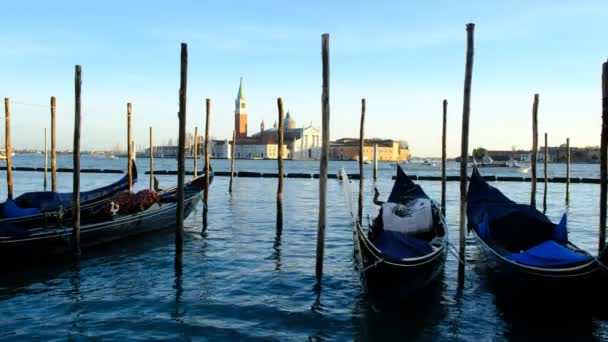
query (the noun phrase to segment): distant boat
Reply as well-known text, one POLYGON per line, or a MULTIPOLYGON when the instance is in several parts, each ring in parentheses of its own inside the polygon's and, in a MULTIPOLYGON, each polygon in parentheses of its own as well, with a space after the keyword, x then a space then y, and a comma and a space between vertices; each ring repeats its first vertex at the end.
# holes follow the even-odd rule
POLYGON ((518 162, 511 158, 509 161, 502 162, 498 162, 494 161, 491 157, 486 155, 482 159, 480 163, 475 162, 475 159, 473 164, 478 168, 509 168, 519 172, 526 173, 528 172, 529 168, 521 166, 518 162))
MULTIPOLYGON (((0 160, 6 160, 7 158, 5 149, 0 149, 0 160)), ((11 152, 11 156, 15 156, 15 153, 13 152, 11 152)))

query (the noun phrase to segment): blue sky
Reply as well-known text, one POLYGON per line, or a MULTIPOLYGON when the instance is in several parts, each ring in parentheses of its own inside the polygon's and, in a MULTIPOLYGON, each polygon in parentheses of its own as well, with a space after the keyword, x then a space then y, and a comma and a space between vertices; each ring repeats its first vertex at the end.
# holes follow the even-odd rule
POLYGON ((133 102, 135 143, 146 146, 149 125, 155 128, 155 142, 164 143, 177 135, 180 42, 189 43, 188 128, 204 127, 204 101, 207 97, 213 100, 211 132, 216 139, 232 135, 234 99, 242 75, 249 106, 249 132, 256 132, 262 119, 270 126, 277 117, 276 98, 281 96, 299 124, 320 126, 321 64, 321 33, 330 33, 331 82, 331 139, 358 135, 361 97, 367 98, 366 135, 408 140, 415 156, 440 156, 441 100, 449 99, 448 132, 448 155, 459 155, 465 48, 465 23, 476 23, 475 63, 472 89, 471 146, 509 149, 513 146, 528 148, 531 144, 531 110, 533 93, 540 93, 539 133, 548 132, 550 144, 557 145, 569 137, 574 146, 599 145, 601 106, 601 65, 608 57, 608 1, 465 1, 392 1, 220 1, 151 1, 57 2, 14 1, 3 4, 0 25, 0 95, 12 99, 13 147, 18 148, 43 148, 43 128, 50 126, 49 96, 58 97, 58 147, 71 148, 73 121, 73 70, 75 63, 83 66, 83 124, 82 145, 84 149, 110 149, 118 143, 124 148, 126 137, 126 102, 133 102))

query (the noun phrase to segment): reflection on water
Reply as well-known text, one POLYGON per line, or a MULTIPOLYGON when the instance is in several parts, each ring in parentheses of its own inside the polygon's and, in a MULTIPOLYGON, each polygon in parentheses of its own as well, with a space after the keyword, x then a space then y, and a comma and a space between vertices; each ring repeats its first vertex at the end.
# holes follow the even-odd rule
MULTIPOLYGON (((328 218, 322 289, 315 293, 315 260, 318 208, 318 179, 286 179, 282 209, 276 206, 276 179, 235 178, 233 193, 228 193, 228 177, 216 177, 209 194, 208 229, 202 233, 202 202, 187 220, 184 249, 181 259, 176 259, 174 251, 175 233, 170 232, 138 237, 84 253, 77 266, 71 262, 47 264, 42 260, 37 267, 0 276, 0 338, 13 340, 107 338, 118 339, 307 340, 442 340, 601 339, 608 336, 607 305, 594 312, 560 301, 540 300, 516 293, 491 276, 471 236, 467 236, 466 263, 461 278, 457 260, 448 253, 443 279, 426 293, 389 311, 376 312, 367 300, 353 262, 353 243, 351 221, 339 183, 333 180, 328 181, 328 218)), ((556 222, 567 209, 572 241, 594 252, 597 247, 598 185, 572 183, 569 207, 565 205, 564 184, 549 183, 547 216, 556 222)), ((448 182, 447 217, 451 244, 458 245, 458 183, 448 182)), ((16 193, 42 189, 42 180, 37 173, 15 172, 16 193)), ((495 183, 507 195, 520 202, 529 202, 530 183, 495 183)), ((394 166, 381 162, 377 186, 381 194, 389 194, 394 166)), ((276 161, 236 161, 236 169, 276 172, 276 161)), ((82 174, 83 190, 115 181, 120 175, 104 174, 96 175, 82 174)), ((319 163, 285 161, 286 172, 315 172, 319 163)), ((419 182, 431 198, 440 199, 440 182, 419 182)), ((373 193, 371 185, 364 196, 364 216, 376 214, 376 208, 371 203, 373 193)), ((575 166, 573 176, 593 176, 596 166, 575 166)), ((339 167, 346 166, 348 172, 357 172, 357 162, 332 163, 329 171, 335 173, 339 167)), ((70 190, 71 174, 58 174, 59 189, 70 190)), ((213 160, 215 170, 229 170, 229 163, 213 160)), ((175 184, 175 176, 159 175, 162 184, 175 184)), ((156 161, 158 170, 176 164, 171 160, 156 161)), ((87 159, 82 167, 107 167, 87 159)), ((118 159, 106 168, 121 168, 122 161, 118 159)), ((35 164, 37 160, 20 159, 22 164, 35 164)), ((146 167, 138 160, 140 178, 146 167)), ((136 190, 148 186, 141 178, 136 190)), ((540 182, 539 199, 544 188, 540 182)))

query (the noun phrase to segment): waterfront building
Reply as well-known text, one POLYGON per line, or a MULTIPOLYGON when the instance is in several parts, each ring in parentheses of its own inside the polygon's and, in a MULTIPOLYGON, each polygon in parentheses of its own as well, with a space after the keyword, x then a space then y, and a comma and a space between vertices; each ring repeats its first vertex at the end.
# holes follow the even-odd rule
MULTIPOLYGON (((402 161, 409 160, 410 156, 408 142, 389 139, 364 139, 363 159, 373 161, 374 145, 377 145, 377 161, 402 161)), ((353 138, 344 138, 331 142, 330 141, 329 158, 332 160, 358 160, 359 156, 359 139, 353 138)))

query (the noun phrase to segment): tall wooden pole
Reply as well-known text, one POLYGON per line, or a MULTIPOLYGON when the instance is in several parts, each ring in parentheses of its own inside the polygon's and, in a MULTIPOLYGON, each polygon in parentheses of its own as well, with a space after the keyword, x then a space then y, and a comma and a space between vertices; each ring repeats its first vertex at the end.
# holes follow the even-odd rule
POLYGON ((153 130, 151 125, 149 128, 149 188, 150 190, 154 190, 154 155, 153 134, 153 130))
POLYGON ((569 197, 570 177, 570 161, 571 163, 570 154, 570 140, 571 139, 567 138, 566 143, 566 204, 569 204, 569 197))
POLYGON ((600 157, 600 216, 599 247, 598 251, 602 251, 605 245, 606 231, 607 198, 608 174, 608 92, 608 62, 604 62, 602 70, 602 119, 601 134, 600 157))
POLYGON ((56 140, 56 99, 53 95, 50 100, 51 106, 51 184, 52 188, 50 189, 54 192, 58 191, 57 190, 57 182, 56 175, 57 171, 56 140))
POLYGON ((447 99, 443 99, 443 114, 442 137, 442 172, 441 177, 442 181, 441 188, 441 204, 442 212, 445 216, 446 212, 446 176, 447 154, 446 150, 447 146, 447 107, 448 103, 447 99))
POLYGON ((364 97, 361 101, 361 107, 360 128, 359 151, 359 156, 358 160, 359 164, 359 173, 360 177, 359 184, 358 209, 358 221, 360 225, 362 224, 363 208, 363 192, 364 172, 363 168, 364 164, 364 123, 366 107, 366 101, 364 97))
POLYGON ((48 153, 47 134, 47 129, 45 126, 44 131, 44 176, 43 187, 46 192, 47 187, 47 183, 48 165, 48 153))
POLYGON ((531 179, 531 196, 530 205, 534 207, 536 206, 537 165, 538 138, 538 115, 539 95, 535 93, 534 97, 532 113, 532 120, 533 141, 531 155, 531 172, 532 170, 531 179))
POLYGON ((462 129, 461 154, 460 177, 460 232, 459 238, 460 248, 460 258, 464 261, 465 254, 466 210, 467 188, 467 169, 469 142, 468 140, 469 136, 470 102, 474 51, 474 26, 473 22, 466 25, 467 37, 465 74, 464 87, 463 106, 462 129))
POLYGON ((178 152, 177 162, 178 160, 177 198, 177 208, 176 219, 177 223, 176 230, 176 248, 176 254, 181 254, 183 250, 184 228, 184 189, 185 167, 185 155, 186 115, 187 74, 188 56, 186 43, 181 43, 180 73, 179 106, 179 111, 178 115, 179 121, 178 152))
POLYGON ((282 156, 284 137, 284 118, 283 103, 282 98, 277 98, 278 114, 278 177, 277 200, 277 230, 282 230, 282 210, 283 188, 283 176, 284 172, 283 167, 283 154, 282 156))
POLYGON ((132 107, 131 103, 127 103, 127 160, 128 186, 128 190, 131 191, 132 189, 132 171, 131 167, 132 159, 132 150, 131 146, 132 138, 131 134, 132 120, 132 107))
POLYGON ((374 143, 374 147, 373 152, 374 156, 373 157, 374 159, 373 164, 374 162, 373 171, 373 177, 374 183, 377 179, 377 172, 378 166, 377 153, 378 145, 374 143))
POLYGON ((9 98, 5 98, 5 147, 7 170, 7 182, 8 198, 13 199, 13 192, 12 169, 12 152, 10 132, 10 102, 9 98))
POLYGON ((329 81, 330 77, 329 60, 329 34, 322 34, 322 127, 322 146, 320 162, 319 193, 319 210, 316 255, 316 276, 317 284, 316 288, 320 289, 323 267, 326 221, 326 200, 327 190, 329 138, 330 134, 329 129, 330 116, 329 93, 329 81))
POLYGON ((543 213, 546 213, 547 206, 547 202, 548 180, 548 169, 547 171, 548 165, 548 137, 547 133, 545 133, 544 138, 545 138, 544 153, 544 181, 543 202, 543 213))
POLYGON ((79 256, 81 252, 80 249, 80 146, 81 124, 81 66, 76 64, 75 69, 75 113, 74 128, 73 151, 73 196, 72 200, 73 214, 72 246, 74 255, 79 256))
POLYGON ((231 169, 229 187, 229 193, 232 193, 233 183, 234 168, 235 160, 236 152, 235 154, 236 142, 236 132, 237 131, 233 130, 232 144, 231 153, 231 169))
POLYGON ((198 127, 195 127, 194 141, 193 154, 193 176, 196 178, 198 174, 197 166, 197 162, 198 156, 197 157, 198 151, 198 127))
POLYGON ((208 199, 210 178, 210 165, 209 153, 210 139, 209 132, 211 105, 211 99, 207 98, 206 101, 206 113, 205 136, 205 144, 204 148, 205 156, 205 180, 204 197, 203 220, 203 229, 206 230, 207 228, 208 199))

